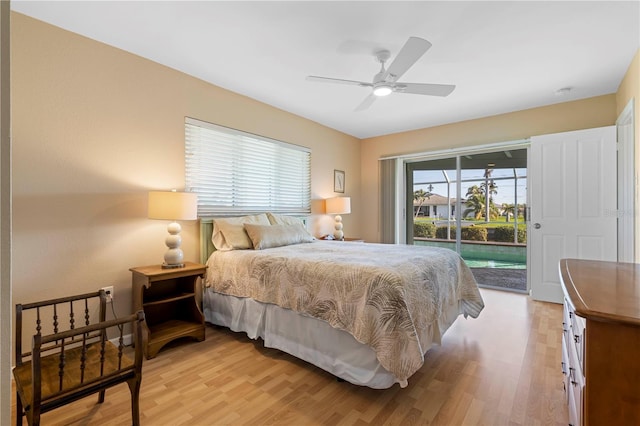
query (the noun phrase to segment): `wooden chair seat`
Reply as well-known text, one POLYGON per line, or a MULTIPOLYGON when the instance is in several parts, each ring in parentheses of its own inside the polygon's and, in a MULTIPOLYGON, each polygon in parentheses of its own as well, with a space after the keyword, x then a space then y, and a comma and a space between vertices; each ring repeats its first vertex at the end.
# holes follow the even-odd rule
MULTIPOLYGON (((112 375, 117 384, 127 379, 123 376, 134 377, 134 362, 124 355, 121 359, 121 368, 118 367, 118 348, 110 342, 106 342, 105 347, 103 370, 101 375, 100 351, 102 345, 97 342, 87 345, 86 359, 84 371, 81 367, 82 347, 78 347, 65 351, 65 374, 60 386, 59 365, 60 360, 58 354, 52 354, 41 358, 41 404, 46 404, 49 399, 54 396, 61 396, 66 392, 77 392, 82 386, 88 390, 97 383, 102 388, 106 377, 112 375), (80 377, 84 372, 84 377, 80 377)), ((26 401, 31 401, 33 395, 32 382, 32 361, 28 361, 14 369, 14 375, 18 392, 22 393, 26 401)), ((24 407, 28 410, 31 407, 24 407)))

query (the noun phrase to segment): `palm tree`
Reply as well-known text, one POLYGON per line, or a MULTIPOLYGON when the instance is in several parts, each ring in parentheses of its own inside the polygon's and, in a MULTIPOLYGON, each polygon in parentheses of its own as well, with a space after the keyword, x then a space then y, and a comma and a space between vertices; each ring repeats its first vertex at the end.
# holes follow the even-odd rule
POLYGON ((414 191, 413 200, 414 198, 414 206, 416 201, 418 203, 418 207, 414 213, 414 217, 417 218, 420 212, 421 208, 426 201, 426 200, 430 198, 432 194, 429 192, 424 191, 423 189, 419 189, 419 190, 414 191))
POLYGON ((501 206, 502 212, 507 215, 506 218, 507 223, 509 220, 509 216, 510 214, 513 215, 515 214, 515 206, 516 205, 512 204, 503 203, 501 206))
MULTIPOLYGON (((493 199, 493 195, 496 195, 498 187, 497 186, 493 180, 490 180, 488 185, 489 189, 489 198, 491 202, 493 199)), ((480 184, 480 189, 481 189, 483 194, 484 194, 486 190, 485 189, 486 186, 484 182, 480 184)))
POLYGON ((525 221, 527 220, 527 214, 526 216, 527 211, 526 204, 518 204, 518 210, 517 208, 518 214, 519 216, 521 213, 525 221))
MULTIPOLYGON (((484 184, 479 185, 481 186, 474 185, 468 188, 466 195, 467 199, 465 203, 468 207, 463 213, 463 217, 473 213, 474 219, 479 220, 486 215, 486 204, 484 184)), ((494 204, 491 196, 489 199, 489 218, 494 218, 498 216, 498 209, 494 204)), ((496 186, 489 184, 489 195, 497 193, 496 186)))
POLYGON ((492 216, 496 215, 491 213, 491 209, 493 205, 493 195, 497 194, 497 186, 494 181, 491 177, 493 170, 492 168, 487 168, 484 175, 485 181, 479 187, 484 191, 485 199, 489 200, 488 206, 486 203, 485 206, 485 221, 488 223, 491 215, 492 216))
POLYGON ((465 203, 468 207, 463 213, 462 217, 465 217, 471 213, 473 213, 475 219, 478 220, 481 218, 483 213, 485 209, 485 200, 484 191, 480 189, 477 185, 472 185, 474 186, 469 187, 466 194, 467 199, 465 203))

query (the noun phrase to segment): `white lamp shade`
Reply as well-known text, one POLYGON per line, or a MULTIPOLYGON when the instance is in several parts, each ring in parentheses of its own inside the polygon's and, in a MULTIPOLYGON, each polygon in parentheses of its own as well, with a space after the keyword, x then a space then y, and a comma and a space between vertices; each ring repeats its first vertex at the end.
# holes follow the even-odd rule
POLYGON ((197 219, 197 194, 193 193, 162 191, 155 191, 148 194, 148 217, 152 219, 175 220, 193 220, 197 219))
POLYGON ((325 200, 326 213, 331 214, 348 214, 351 212, 350 201, 350 197, 336 197, 330 198, 325 200))

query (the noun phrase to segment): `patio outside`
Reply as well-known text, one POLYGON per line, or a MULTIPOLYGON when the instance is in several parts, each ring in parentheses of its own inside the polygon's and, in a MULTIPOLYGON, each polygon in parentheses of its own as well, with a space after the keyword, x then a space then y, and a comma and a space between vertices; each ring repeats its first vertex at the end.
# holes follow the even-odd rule
MULTIPOLYGON (((414 245, 426 245, 456 249, 456 205, 461 209, 460 254, 472 270, 479 284, 483 286, 526 292, 526 223, 527 205, 521 200, 526 200, 526 168, 516 167, 499 167, 493 159, 506 153, 481 154, 477 157, 492 157, 486 162, 487 158, 477 159, 484 162, 485 168, 477 168, 478 161, 469 168, 462 168, 460 185, 462 196, 459 201, 456 192, 456 170, 446 169, 413 169, 413 241, 414 245)), ((436 161, 433 166, 441 165, 442 161, 436 161)))

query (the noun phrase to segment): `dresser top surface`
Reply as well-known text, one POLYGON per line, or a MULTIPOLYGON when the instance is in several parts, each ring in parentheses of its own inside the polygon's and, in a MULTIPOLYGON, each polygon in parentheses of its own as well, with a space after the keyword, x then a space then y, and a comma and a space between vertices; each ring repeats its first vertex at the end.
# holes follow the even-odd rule
POLYGON ((585 318, 594 320, 616 322, 629 325, 640 326, 640 264, 571 259, 561 259, 560 264, 560 272, 564 289, 577 314, 585 318))

